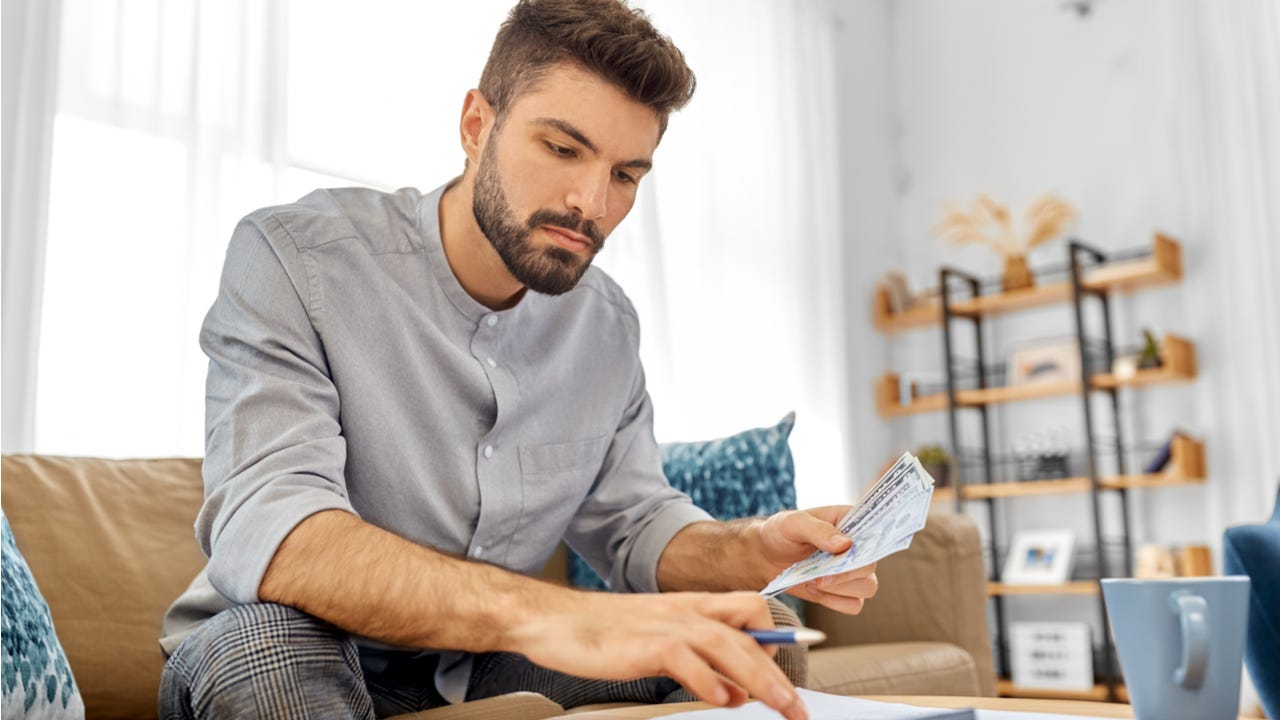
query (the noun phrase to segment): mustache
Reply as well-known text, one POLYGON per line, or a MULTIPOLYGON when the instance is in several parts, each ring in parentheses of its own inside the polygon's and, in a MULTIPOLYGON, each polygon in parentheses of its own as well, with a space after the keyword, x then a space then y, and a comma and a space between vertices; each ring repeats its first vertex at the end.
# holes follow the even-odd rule
POLYGON ((530 231, 544 225, 552 225, 564 228, 580 234, 586 237, 591 241, 594 251, 600 251, 606 239, 594 221, 584 221, 580 213, 560 213, 547 209, 540 209, 530 216, 527 224, 530 231))

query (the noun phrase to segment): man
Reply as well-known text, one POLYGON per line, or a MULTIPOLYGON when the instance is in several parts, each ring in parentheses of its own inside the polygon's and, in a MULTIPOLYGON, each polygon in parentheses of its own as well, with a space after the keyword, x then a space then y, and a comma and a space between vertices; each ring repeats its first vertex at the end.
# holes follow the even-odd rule
MULTIPOLYGON (((165 618, 167 664, 159 702, 164 717, 375 717, 521 690, 539 691, 565 706, 616 700, 662 701, 682 687, 716 706, 740 704, 750 695, 797 719, 806 713, 786 675, 742 629, 773 627, 770 610, 755 591, 784 568, 819 548, 840 553, 850 544, 832 525, 847 508, 833 507, 726 524, 714 522, 664 482, 638 350, 638 319, 625 294, 590 261, 631 207, 672 111, 688 102, 695 82, 679 51, 639 13, 614 0, 522 0, 500 30, 478 88, 466 94, 460 124, 465 174, 434 192, 317 191, 294 204, 254 212, 233 233, 218 296, 201 331, 201 345, 208 355, 206 501, 195 527, 210 563, 165 618), (586 593, 532 580, 562 537, 622 593, 586 593)), ((855 614, 876 589, 873 566, 799 587, 794 594, 855 614)))

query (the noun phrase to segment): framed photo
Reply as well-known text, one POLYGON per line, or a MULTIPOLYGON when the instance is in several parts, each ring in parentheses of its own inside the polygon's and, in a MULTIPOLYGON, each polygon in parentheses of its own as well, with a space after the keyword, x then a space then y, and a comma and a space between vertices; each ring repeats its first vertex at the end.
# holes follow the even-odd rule
POLYGON ((1057 622, 1013 622, 1011 626, 1011 671, 1013 686, 1040 689, 1073 690, 1090 690, 1094 681, 1090 627, 1087 623, 1057 622))
POLYGON ((1009 365, 1009 384, 1015 386, 1079 381, 1081 372, 1079 350, 1078 346, 1074 339, 1038 342, 1017 347, 1012 352, 1009 365))
POLYGON ((1067 582, 1070 576, 1074 541, 1074 533, 1069 530, 1043 530, 1039 531, 1025 531, 1016 533, 1008 553, 1002 573, 1002 582, 1009 584, 1059 584, 1067 582))

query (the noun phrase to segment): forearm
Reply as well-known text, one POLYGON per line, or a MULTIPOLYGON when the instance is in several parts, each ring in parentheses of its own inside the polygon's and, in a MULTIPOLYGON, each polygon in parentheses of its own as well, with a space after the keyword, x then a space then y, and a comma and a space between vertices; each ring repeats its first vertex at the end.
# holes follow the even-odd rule
POLYGON ((488 565, 457 559, 412 543, 341 510, 316 513, 295 527, 276 551, 259 587, 260 600, 292 606, 355 634, 398 645, 481 652, 518 649, 512 632, 554 594, 569 591, 488 565))
POLYGON ((698 522, 685 527, 672 538, 660 557, 657 569, 658 584, 662 591, 708 591, 759 590, 777 573, 765 560, 762 533, 765 521, 761 517, 727 522, 698 522))

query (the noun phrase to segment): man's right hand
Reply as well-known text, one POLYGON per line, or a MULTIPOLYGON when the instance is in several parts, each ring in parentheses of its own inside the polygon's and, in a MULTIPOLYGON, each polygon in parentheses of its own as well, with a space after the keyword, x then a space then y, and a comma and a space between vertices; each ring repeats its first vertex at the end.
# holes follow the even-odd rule
POLYGON ((304 520, 281 543, 259 586, 259 600, 290 605, 361 636, 408 647, 451 649, 473 652, 517 652, 546 668, 583 677, 620 680, 654 676, 670 676, 701 700, 716 705, 739 705, 752 695, 794 720, 808 716, 797 694, 771 657, 774 652, 759 645, 741 629, 771 629, 774 625, 766 601, 754 592, 627 594, 577 591, 519 575, 491 565, 446 556, 375 527, 344 511, 323 511, 304 520))
POLYGON ((510 630, 513 649, 540 666, 579 676, 620 680, 662 675, 674 679, 701 700, 717 706, 738 706, 753 696, 793 720, 803 720, 808 715, 793 686, 773 660, 776 649, 761 646, 742 630, 774 628, 767 602, 754 592, 708 593, 620 594, 555 589, 527 608, 528 616, 510 630))

